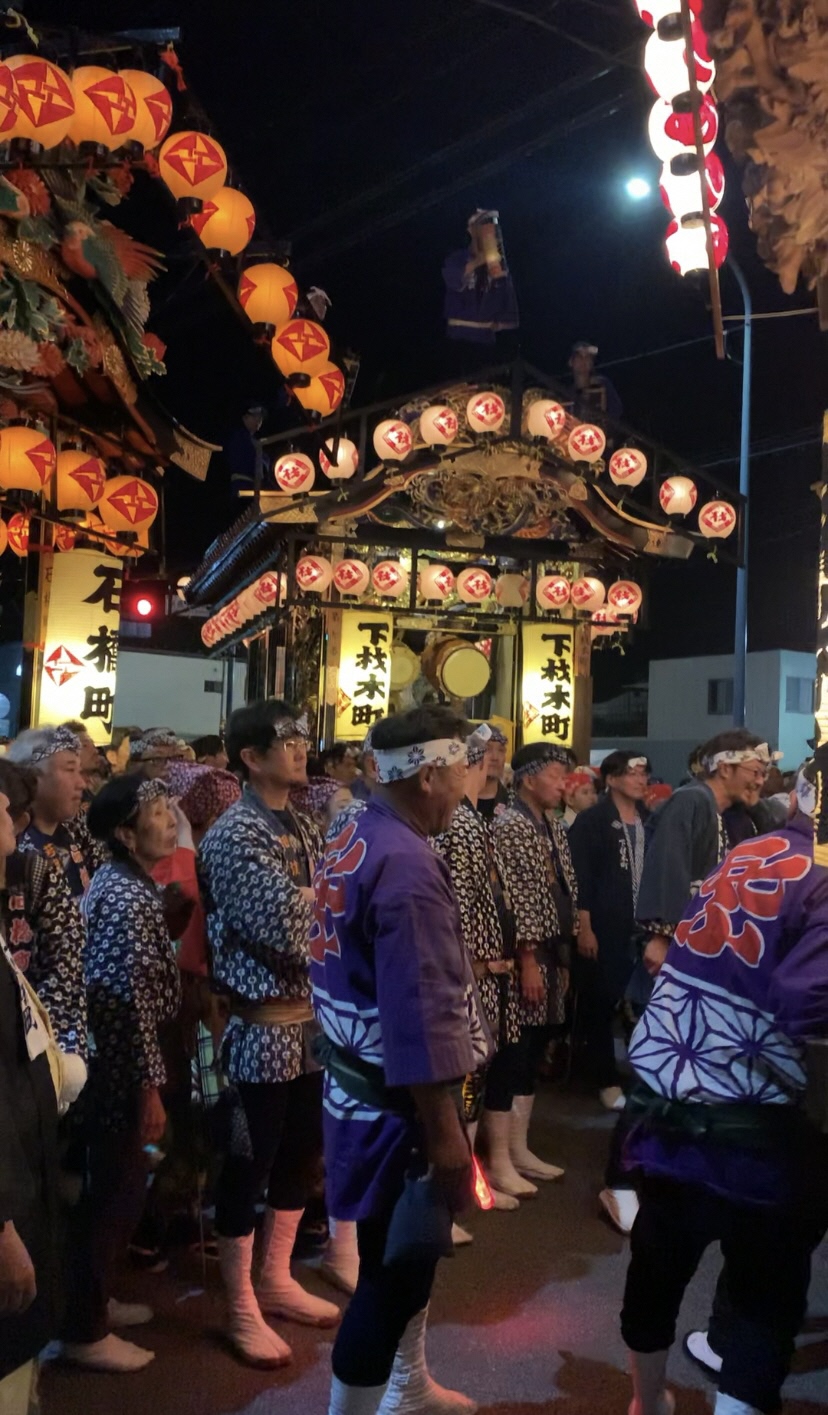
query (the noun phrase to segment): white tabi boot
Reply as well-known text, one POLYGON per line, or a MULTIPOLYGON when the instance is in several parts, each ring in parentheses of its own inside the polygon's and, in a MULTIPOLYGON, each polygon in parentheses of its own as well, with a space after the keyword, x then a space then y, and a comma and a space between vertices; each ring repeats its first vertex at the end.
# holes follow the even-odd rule
POLYGON ((359 1273, 359 1260, 355 1222, 338 1220, 329 1218, 330 1239, 320 1269, 320 1275, 337 1289, 352 1296, 357 1284, 359 1273))
POLYGON ((713 1415, 762 1415, 758 1409, 736 1398, 719 1392, 717 1396, 713 1415))
POLYGON ((675 1400, 673 1394, 665 1387, 665 1380, 668 1350, 651 1353, 642 1353, 630 1352, 630 1364, 633 1383, 633 1399, 629 1407, 629 1415, 672 1415, 675 1408, 675 1400))
POLYGON ((261 1263, 256 1293, 261 1311, 315 1327, 328 1328, 336 1326, 341 1317, 340 1309, 334 1304, 309 1294, 292 1276, 290 1268, 291 1256, 303 1210, 278 1210, 268 1206, 265 1215, 261 1263))
MULTIPOLYGON (((498 1194, 517 1199, 531 1197, 537 1194, 537 1187, 520 1175, 514 1165, 510 1154, 509 1143, 511 1117, 509 1112, 488 1111, 484 1111, 484 1125, 488 1148, 487 1176, 494 1191, 498 1194)), ((498 1208, 497 1196, 494 1203, 498 1208)))
POLYGON ((427 1306, 410 1320, 400 1341, 386 1392, 379 1407, 378 1415, 474 1415, 478 1404, 465 1395, 442 1387, 433 1380, 427 1369, 425 1350, 425 1339, 428 1310, 427 1306))
POLYGON ((285 1365, 292 1359, 291 1349, 271 1328, 264 1319, 254 1292, 251 1275, 254 1243, 254 1233, 240 1238, 218 1237, 219 1265, 227 1296, 228 1312, 228 1336, 239 1354, 251 1365, 273 1368, 285 1365))
POLYGON ((553 1181, 563 1177, 564 1169, 544 1162, 531 1152, 528 1147, 528 1133, 535 1099, 533 1095, 519 1095, 514 1097, 510 1119, 510 1152, 513 1164, 521 1174, 534 1180, 553 1181))
POLYGON ((328 1415, 375 1415, 379 1408, 382 1397, 386 1390, 386 1386, 370 1387, 358 1387, 346 1385, 333 1376, 332 1381, 328 1415))

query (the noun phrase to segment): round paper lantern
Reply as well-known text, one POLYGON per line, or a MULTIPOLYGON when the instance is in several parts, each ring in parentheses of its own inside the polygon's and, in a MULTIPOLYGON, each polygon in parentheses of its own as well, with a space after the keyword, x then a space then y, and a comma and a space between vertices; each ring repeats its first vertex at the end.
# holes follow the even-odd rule
MULTIPOLYGON (((159 508, 159 499, 154 489, 148 482, 130 475, 121 475, 107 481, 103 494, 97 505, 98 512, 105 526, 117 531, 130 531, 147 532, 154 522, 159 508)), ((3 444, 0 438, 0 452, 3 444)))
POLYGON ((242 273, 237 292, 239 302, 252 322, 280 326, 292 319, 298 300, 298 288, 292 274, 282 266, 270 262, 250 266, 242 273))
POLYGON ((41 57, 29 55, 15 55, 6 60, 6 65, 12 73, 16 90, 18 108, 15 126, 6 135, 28 139, 48 148, 54 147, 67 137, 75 113, 75 103, 70 80, 61 69, 41 57))
POLYGON ((340 594, 358 596, 364 594, 369 587, 371 580, 370 568, 363 562, 355 559, 344 559, 335 564, 333 576, 333 583, 340 594))
POLYGON ((238 599, 234 599, 220 610, 216 616, 216 620, 219 632, 219 638, 227 637, 241 627, 241 612, 238 599))
POLYGON ((99 66, 79 66, 72 72, 71 81, 75 112, 68 135, 76 144, 86 142, 113 151, 130 139, 137 118, 137 101, 133 91, 123 75, 99 66))
POLYGON ((299 373, 313 375, 319 373, 330 361, 330 339, 321 325, 313 321, 304 319, 293 319, 278 330, 271 343, 272 358, 284 377, 299 373))
POLYGON ((238 255, 248 245, 253 235, 256 222, 255 212, 251 202, 243 193, 231 187, 223 186, 212 196, 203 200, 200 211, 190 216, 189 223, 207 249, 225 251, 232 255, 238 255))
POLYGON ((66 449, 56 455, 56 504, 59 512, 74 511, 89 511, 100 499, 106 484, 106 470, 104 462, 99 458, 82 450, 66 449))
POLYGON ((160 175, 173 196, 178 199, 191 198, 203 200, 213 196, 225 184, 227 175, 227 160, 223 148, 211 137, 197 130, 172 133, 164 142, 159 152, 158 161, 160 175))
POLYGON ((516 573, 505 573, 498 576, 495 585, 495 598, 502 607, 519 608, 525 604, 529 593, 529 580, 523 575, 516 573))
POLYGON ((675 219, 680 221, 683 217, 702 214, 704 207, 703 191, 706 187, 709 209, 714 212, 721 203, 725 188, 724 170, 721 161, 714 152, 705 159, 704 182, 698 168, 697 159, 690 157, 691 170, 675 172, 673 167, 682 167, 686 159, 682 157, 664 165, 660 180, 660 194, 664 203, 675 219))
POLYGON ((544 438, 551 442, 555 441, 564 433, 566 422, 566 412, 560 403, 550 399, 536 399, 528 406, 526 421, 527 429, 531 436, 544 438))
POLYGON ((468 604, 479 604, 491 596, 494 587, 491 575, 484 569, 472 566, 461 571, 457 578, 456 585, 457 593, 460 600, 468 604))
MULTIPOLYGON (((655 154, 664 163, 676 157, 689 152, 695 153, 695 138, 692 112, 659 98, 653 106, 648 123, 648 135, 655 154)), ((701 98, 700 109, 703 149, 706 156, 711 153, 717 139, 719 122, 717 107, 709 96, 705 95, 701 98)))
POLYGON ((333 576, 333 568, 330 560, 322 556, 314 555, 305 555, 296 564, 295 575, 297 586, 304 592, 323 593, 330 586, 333 576))
MULTIPOLYGON (((648 39, 644 51, 644 68, 652 88, 659 97, 669 102, 691 90, 685 41, 680 18, 664 20, 648 39)), ((712 86, 715 76, 715 66, 708 52, 706 35, 698 22, 692 25, 693 57, 697 87, 701 93, 706 93, 712 86)))
POLYGON ((622 622, 617 613, 607 608, 597 609, 591 616, 592 632, 592 638, 613 634, 621 628, 622 622))
POLYGON ((191 576, 186 575, 179 578, 176 584, 176 597, 182 602, 186 602, 186 591, 191 581, 191 576))
POLYGON ((572 585, 567 578, 559 574, 540 576, 536 584, 536 601, 540 609, 560 609, 564 607, 570 602, 572 585))
POLYGON ((315 476, 315 467, 310 458, 304 454, 291 452, 280 456, 274 465, 274 478, 279 488, 286 493, 295 494, 306 493, 313 487, 315 476))
POLYGON ((640 587, 634 582, 627 580, 620 580, 613 583, 607 592, 607 605, 619 615, 630 616, 637 614, 643 602, 643 595, 640 587))
POLYGON ((282 599, 286 598, 286 577, 271 571, 268 571, 257 579, 253 586, 254 596, 261 607, 261 612, 277 604, 282 599))
POLYGON ((409 588, 409 575, 403 566, 397 561, 383 560, 374 567, 371 577, 373 587, 380 595, 398 598, 407 592, 409 588))
POLYGON ((5 551, 8 545, 8 533, 6 523, 0 517, 0 555, 5 551))
POLYGON ((419 434, 423 442, 430 446, 448 446, 455 438, 459 429, 459 418, 452 408, 446 405, 429 405, 419 415, 419 434))
POLYGON ((466 409, 467 423, 472 430, 479 433, 500 431, 506 416, 505 403, 497 392, 490 390, 474 394, 468 401, 466 409))
POLYGON ((410 454, 413 444, 413 438, 409 426, 401 420, 391 419, 378 424, 373 435, 373 443, 376 455, 385 461, 402 461, 410 454))
POLYGON ((125 140, 139 143, 146 151, 156 148, 166 136, 172 119, 172 101, 170 93, 161 80, 154 75, 142 70, 126 69, 120 71, 120 75, 130 87, 136 99, 136 113, 132 128, 125 140))
POLYGON ((455 588, 455 576, 448 566, 433 561, 420 567, 418 578, 418 586, 420 594, 424 599, 442 602, 446 600, 455 588))
POLYGON ((67 526, 57 525, 54 531, 54 546, 60 552, 65 553, 74 549, 77 541, 77 532, 67 526))
POLYGON ((7 63, 0 62, 0 142, 9 141, 15 134, 15 130, 18 120, 18 102, 16 88, 12 72, 7 63))
POLYGON ((574 581, 571 587, 571 602, 576 609, 592 612, 602 607, 606 597, 606 591, 602 582, 597 578, 589 576, 580 578, 574 581))
POLYGON ((692 511, 697 501, 697 488, 692 479, 684 476, 673 476, 664 481, 659 491, 659 502, 664 512, 669 515, 685 515, 692 511))
POLYGON ((241 592, 237 599, 239 610, 240 623, 245 624, 257 617, 260 611, 259 603, 255 595, 255 583, 241 592))
POLYGON ((346 438, 340 438, 335 465, 331 462, 324 450, 320 450, 319 457, 320 466, 329 479, 333 480, 342 479, 350 479, 356 472, 359 460, 359 454, 356 445, 350 440, 346 438))
POLYGON ((292 394, 305 410, 319 413, 328 417, 341 405, 345 391, 345 378, 343 372, 333 363, 329 361, 319 372, 311 378, 308 386, 292 388, 292 394))
POLYGON ((613 484, 624 487, 636 487, 642 482, 647 472, 648 464, 646 456, 639 449, 628 447, 618 448, 612 455, 609 464, 609 474, 613 484))
POLYGON ((699 530, 707 538, 728 538, 736 528, 737 520, 737 514, 735 508, 728 502, 716 499, 706 503, 701 509, 698 516, 699 530))
MULTIPOLYGON (((665 239, 667 254, 673 268, 681 275, 708 268, 706 232, 702 218, 690 217, 680 222, 674 220, 668 226, 665 239)), ((716 215, 712 213, 710 218, 712 230, 714 263, 717 269, 721 266, 727 254, 729 239, 726 224, 716 215)))
POLYGON ((567 441, 567 450, 571 458, 575 461, 582 461, 592 464, 602 457, 606 447, 606 437, 602 429, 595 424, 584 423, 577 426, 571 433, 567 441))
POLYGON ((25 558, 28 554, 30 530, 30 513, 17 513, 10 518, 7 528, 8 545, 14 554, 21 558, 25 558))
POLYGON ((38 493, 44 489, 56 467, 57 454, 54 445, 41 428, 19 425, 5 428, 0 431, 0 488, 7 490, 23 490, 38 493))
POLYGON ((212 647, 216 641, 217 635, 217 627, 213 618, 209 618, 203 625, 201 629, 201 638, 206 647, 212 647))
MULTIPOLYGON (((655 28, 661 20, 673 15, 680 15, 681 9, 680 0, 634 0, 635 7, 642 21, 651 28, 655 28)), ((703 8, 703 0, 690 0, 689 8, 692 15, 697 18, 703 8)))

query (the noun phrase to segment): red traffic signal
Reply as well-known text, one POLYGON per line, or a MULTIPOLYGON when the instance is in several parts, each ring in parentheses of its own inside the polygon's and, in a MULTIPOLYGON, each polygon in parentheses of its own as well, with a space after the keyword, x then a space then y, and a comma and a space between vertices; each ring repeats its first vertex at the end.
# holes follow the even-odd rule
POLYGON ((167 585, 166 580, 155 580, 128 580, 124 582, 121 599, 121 613, 123 618, 135 622, 146 622, 157 621, 167 616, 167 585))

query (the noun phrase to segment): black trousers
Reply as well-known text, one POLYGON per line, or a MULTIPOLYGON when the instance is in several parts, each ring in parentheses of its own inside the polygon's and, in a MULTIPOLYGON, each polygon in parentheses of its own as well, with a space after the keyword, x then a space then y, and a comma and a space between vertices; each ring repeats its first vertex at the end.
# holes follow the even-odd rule
POLYGON ((623 1338, 631 1350, 644 1353, 669 1349, 675 1337, 676 1324, 683 1295, 708 1245, 719 1240, 726 1264, 729 1311, 719 1390, 770 1415, 779 1409, 781 1387, 788 1373, 795 1339, 803 1321, 810 1277, 811 1255, 828 1220, 824 1166, 819 1176, 813 1175, 805 1193, 791 1204, 765 1207, 737 1203, 694 1185, 644 1175, 639 1184, 640 1209, 631 1237, 631 1252, 621 1322, 623 1338))
POLYGON ((238 1083, 250 1144, 250 1154, 230 1153, 225 1156, 217 1184, 216 1203, 216 1230, 222 1237, 240 1237, 251 1233, 255 1226, 255 1207, 266 1187, 268 1206, 291 1211, 304 1209, 319 1175, 322 1153, 322 1072, 314 1072, 283 1083, 238 1083))
POLYGON ((600 1090, 618 1085, 618 1075, 615 1057, 613 1026, 618 999, 614 991, 609 988, 597 965, 587 960, 581 960, 577 975, 578 997, 574 1044, 577 1049, 579 1067, 588 1083, 600 1090))
POLYGON ((525 1026, 522 1028, 520 1041, 507 1049, 512 1052, 512 1070, 513 1093, 517 1096, 535 1095, 538 1071, 547 1046, 555 1033, 555 1027, 550 1024, 525 1026))

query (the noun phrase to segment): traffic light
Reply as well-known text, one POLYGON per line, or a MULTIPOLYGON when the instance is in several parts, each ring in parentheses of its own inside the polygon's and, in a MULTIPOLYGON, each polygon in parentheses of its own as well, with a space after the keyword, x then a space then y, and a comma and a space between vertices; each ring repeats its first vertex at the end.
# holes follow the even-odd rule
POLYGON ((125 580, 121 597, 121 614, 123 619, 137 623, 149 623, 156 622, 167 616, 167 582, 162 579, 141 579, 139 580, 125 580))

